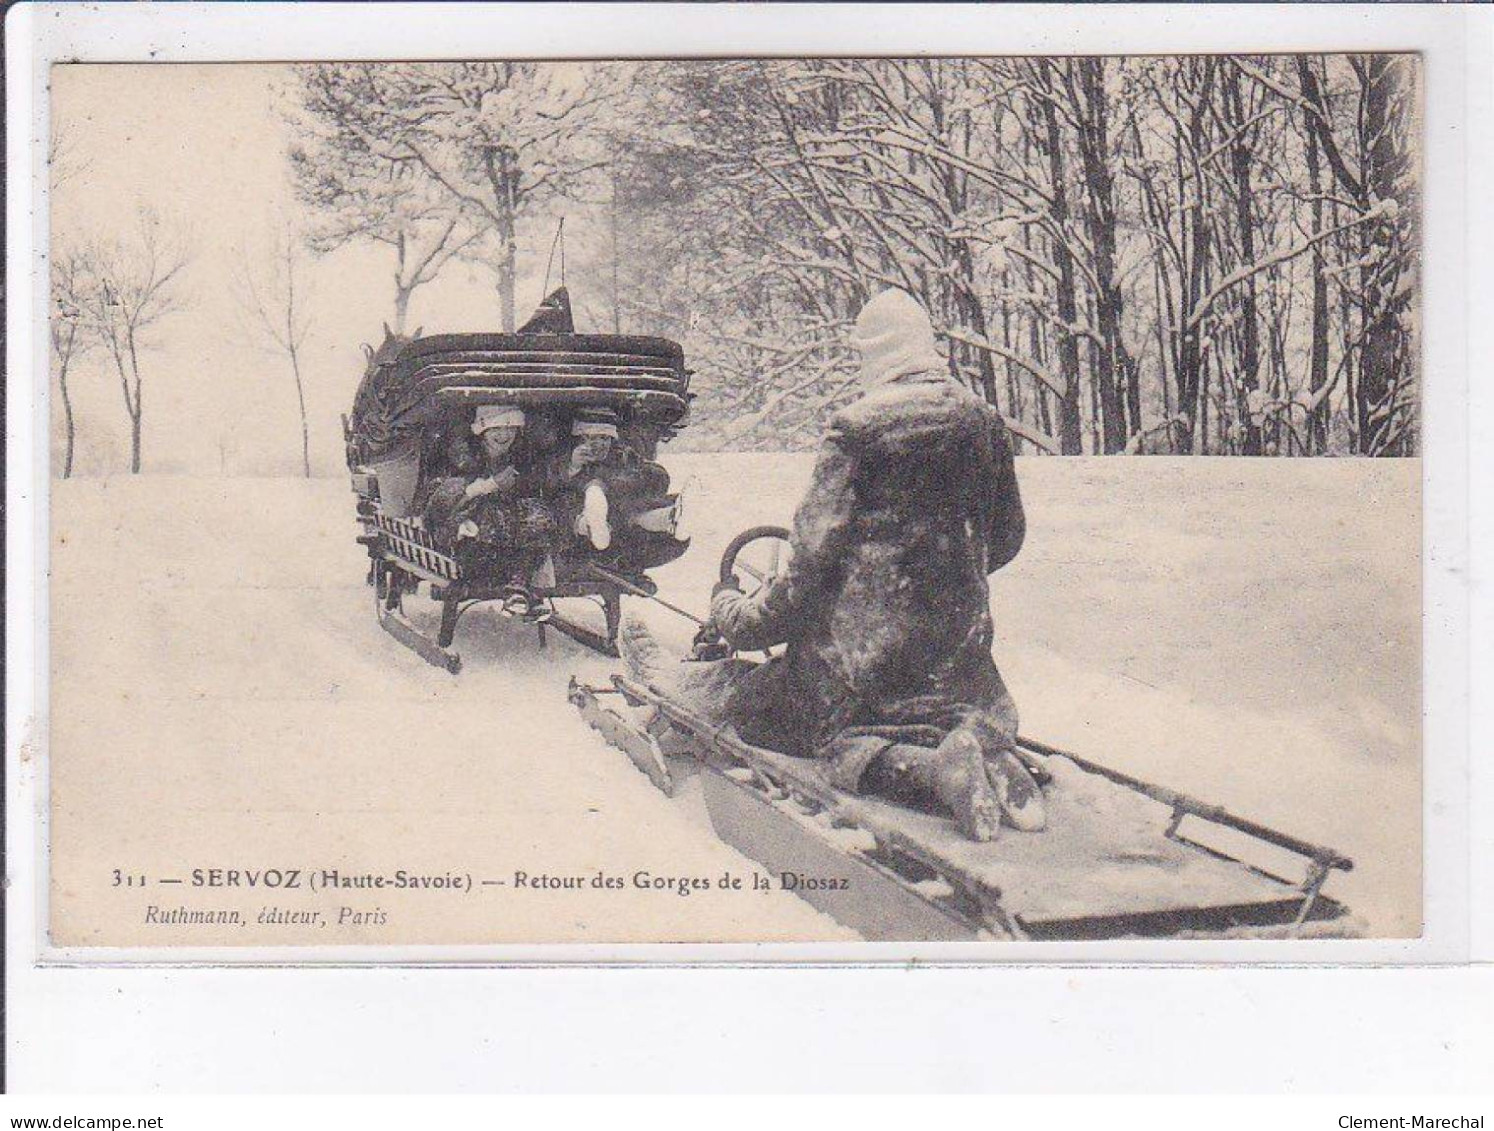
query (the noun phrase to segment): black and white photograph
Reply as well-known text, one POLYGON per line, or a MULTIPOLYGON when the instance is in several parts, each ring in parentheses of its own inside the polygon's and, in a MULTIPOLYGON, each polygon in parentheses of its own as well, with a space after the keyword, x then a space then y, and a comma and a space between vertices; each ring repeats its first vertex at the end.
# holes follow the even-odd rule
POLYGON ((35 378, 49 411, 47 941, 73 958, 130 950, 700 944, 1049 943, 1417 939, 1423 932, 1423 58, 1413 51, 1299 54, 1076 54, 53 64, 49 77, 49 368, 35 378))

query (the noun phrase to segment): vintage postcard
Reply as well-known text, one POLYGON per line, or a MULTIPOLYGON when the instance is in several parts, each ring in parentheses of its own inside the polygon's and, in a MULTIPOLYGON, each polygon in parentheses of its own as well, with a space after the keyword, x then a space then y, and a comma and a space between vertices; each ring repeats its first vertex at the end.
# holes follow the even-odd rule
POLYGON ((1422 933, 1422 59, 1414 53, 53 65, 50 85, 50 469, 47 933, 53 948, 262 948, 691 943, 895 944, 1415 938, 1422 933))

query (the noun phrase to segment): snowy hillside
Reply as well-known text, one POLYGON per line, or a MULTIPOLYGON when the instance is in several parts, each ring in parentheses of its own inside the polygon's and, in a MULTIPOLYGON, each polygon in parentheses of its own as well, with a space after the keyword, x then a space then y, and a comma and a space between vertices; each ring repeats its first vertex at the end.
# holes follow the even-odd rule
MULTIPOLYGON (((169 870, 289 857, 285 863, 479 872, 750 871, 751 864, 714 838, 697 798, 669 801, 577 719, 563 692, 571 673, 603 678, 610 664, 555 636, 542 652, 533 632, 480 610, 466 617, 456 639, 466 665, 456 678, 426 665, 378 629, 344 482, 143 477, 54 483, 52 768, 54 844, 89 831, 90 852, 54 855, 54 892, 70 942, 97 940, 96 927, 139 903, 139 895, 99 886, 109 867, 169 870), (180 859, 178 840, 199 846, 193 861, 180 859)), ((998 659, 1022 710, 1024 731, 1347 852, 1358 868, 1329 886, 1382 934, 1416 934, 1420 910, 1419 462, 1025 459, 1018 464, 1030 520, 1027 548, 994 582, 998 659)), ((434 942, 667 939, 830 939, 846 933, 793 897, 776 892, 755 904, 709 892, 644 900, 599 916, 585 893, 553 892, 497 903, 409 894, 381 899, 405 939, 434 942)), ((665 456, 678 482, 689 481, 693 551, 655 575, 667 597, 703 609, 721 545, 742 526, 787 519, 809 473, 804 456, 665 456)), ((382 941, 378 928, 328 930, 325 942, 382 941)), ((648 618, 683 644, 690 627, 654 608, 648 618)), ((243 943, 285 941, 274 927, 247 926, 243 943)), ((167 941, 144 926, 131 942, 167 941)))

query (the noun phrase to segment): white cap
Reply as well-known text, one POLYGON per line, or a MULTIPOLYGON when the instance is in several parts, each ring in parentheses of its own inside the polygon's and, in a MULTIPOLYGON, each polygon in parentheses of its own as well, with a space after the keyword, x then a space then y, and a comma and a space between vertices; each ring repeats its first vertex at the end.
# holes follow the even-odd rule
POLYGON ((492 428, 503 427, 521 428, 525 422, 525 412, 519 407, 503 405, 479 405, 471 429, 474 434, 479 435, 492 428))
POLYGON ((615 424, 603 421, 576 419, 571 427, 572 435, 579 437, 598 436, 613 438, 618 437, 618 429, 615 424))

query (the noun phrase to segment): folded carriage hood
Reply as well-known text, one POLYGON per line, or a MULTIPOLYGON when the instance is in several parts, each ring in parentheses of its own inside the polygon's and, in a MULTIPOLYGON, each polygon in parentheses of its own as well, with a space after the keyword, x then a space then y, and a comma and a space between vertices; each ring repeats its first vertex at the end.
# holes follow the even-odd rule
POLYGON ((605 405, 631 419, 667 429, 683 420, 688 404, 689 375, 680 344, 658 337, 592 334, 441 334, 411 340, 376 355, 357 392, 349 426, 367 458, 377 458, 407 445, 451 403, 510 403, 528 406, 575 407, 605 405))

